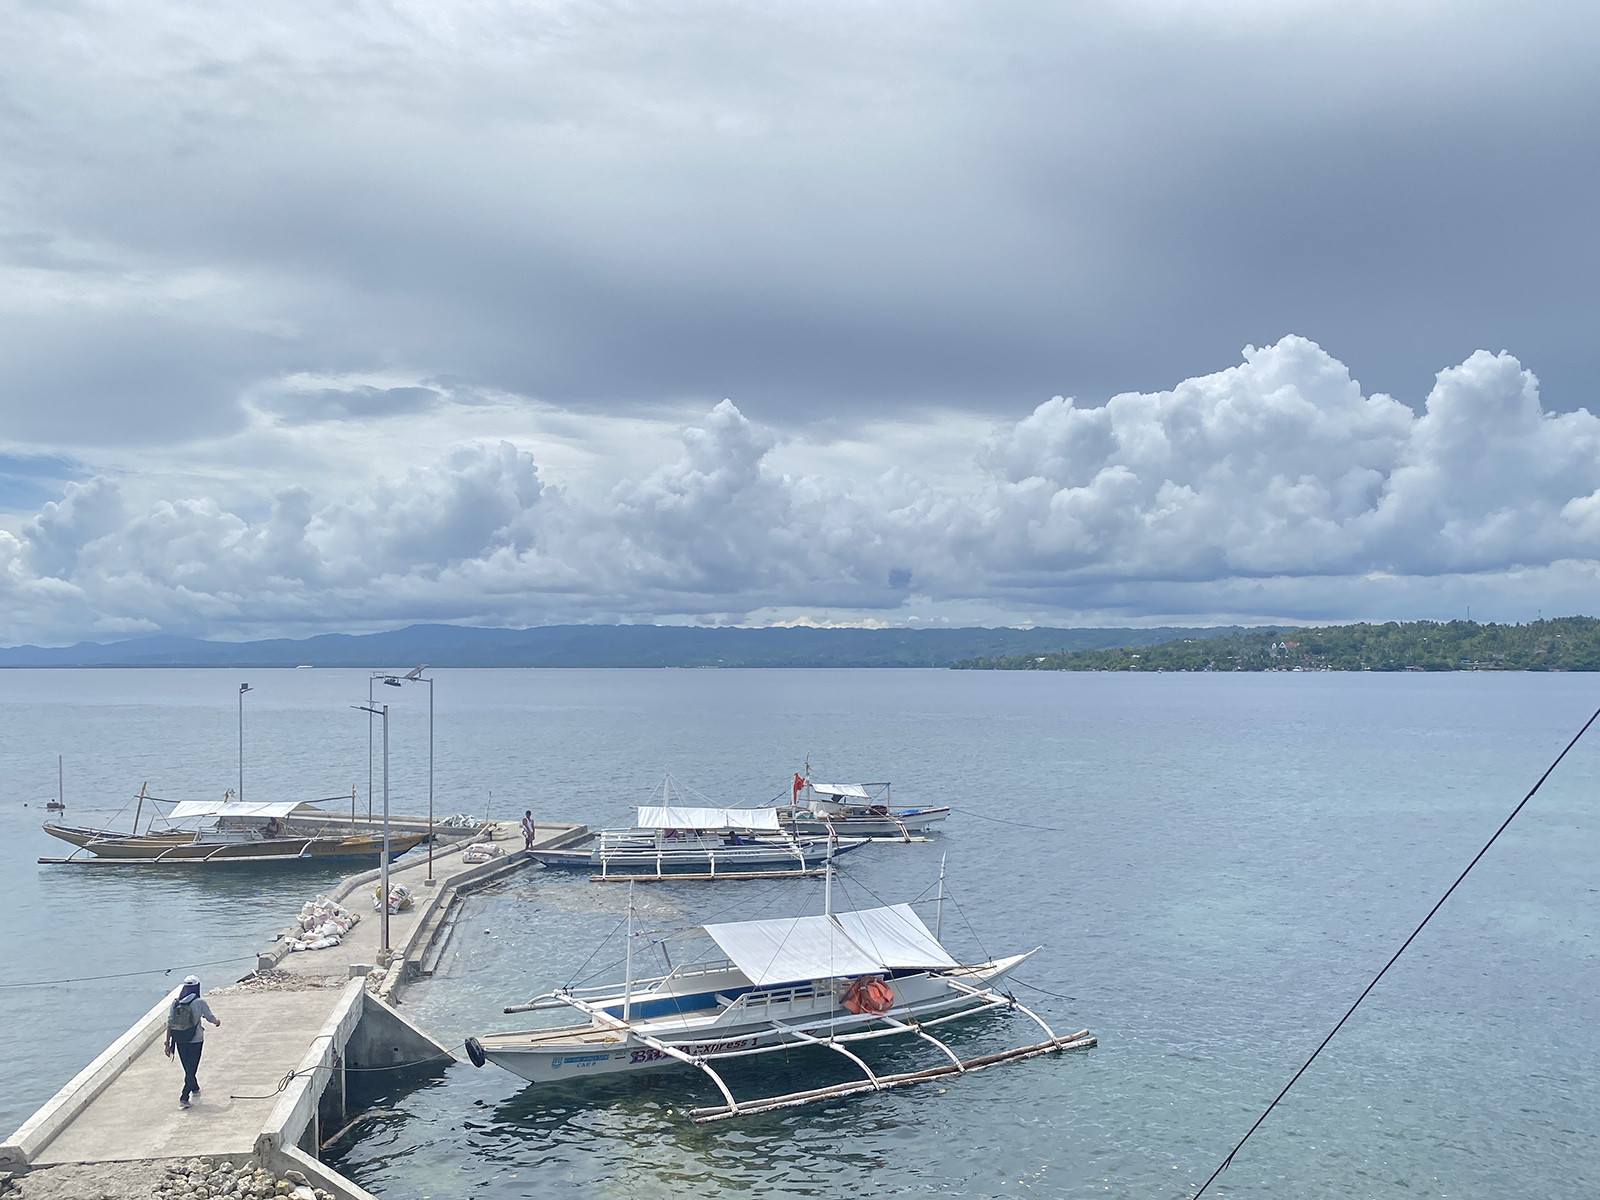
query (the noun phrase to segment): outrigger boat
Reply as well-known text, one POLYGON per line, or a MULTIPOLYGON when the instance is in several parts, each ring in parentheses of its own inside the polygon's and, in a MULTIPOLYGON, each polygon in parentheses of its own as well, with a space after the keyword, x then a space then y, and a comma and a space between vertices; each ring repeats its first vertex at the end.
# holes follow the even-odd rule
MULTIPOLYGON (((138 812, 132 834, 45 823, 43 830, 80 848, 66 859, 40 859, 52 863, 107 861, 144 864, 174 864, 375 858, 382 856, 384 844, 381 834, 359 833, 338 828, 343 822, 335 815, 302 802, 249 803, 232 800, 231 795, 218 802, 186 801, 177 803, 165 819, 177 827, 137 834, 138 812), (84 850, 94 857, 78 859, 84 850)), ((390 834, 388 849, 393 859, 426 839, 426 834, 390 834)))
POLYGON ((890 802, 890 783, 838 784, 813 782, 808 767, 806 775, 794 774, 790 803, 776 808, 783 827, 797 835, 825 835, 831 831, 843 837, 884 837, 907 840, 913 835, 924 834, 949 816, 949 807, 933 807, 894 809, 890 802))
MULTIPOLYGON (((733 878, 759 875, 819 872, 830 851, 827 837, 797 837, 784 830, 773 808, 740 809, 676 805, 645 805, 638 808, 634 828, 600 831, 589 846, 570 850, 534 850, 531 856, 547 865, 589 869, 595 878, 733 878)), ((868 843, 866 839, 837 840, 833 853, 845 853, 868 843)))
POLYGON ((839 914, 831 912, 831 868, 823 915, 705 925, 703 931, 726 957, 677 967, 664 976, 635 981, 632 970, 633 905, 630 898, 626 982, 621 986, 562 989, 503 1009, 507 1014, 572 1008, 586 1019, 576 1024, 467 1038, 464 1049, 476 1066, 492 1062, 535 1084, 674 1067, 698 1068, 716 1085, 725 1103, 691 1110, 694 1121, 707 1122, 965 1074, 997 1064, 1097 1044, 1087 1030, 1060 1037, 1041 1018, 995 986, 1034 951, 970 965, 956 962, 906 903, 839 914), (864 1074, 861 1080, 753 1100, 738 1101, 713 1063, 812 1046, 839 1053, 864 1074), (1001 1010, 1018 1010, 1040 1026, 1046 1040, 965 1060, 928 1030, 950 1021, 1001 1010), (921 1038, 949 1060, 924 1070, 879 1075, 850 1048, 858 1043, 897 1036, 921 1038))

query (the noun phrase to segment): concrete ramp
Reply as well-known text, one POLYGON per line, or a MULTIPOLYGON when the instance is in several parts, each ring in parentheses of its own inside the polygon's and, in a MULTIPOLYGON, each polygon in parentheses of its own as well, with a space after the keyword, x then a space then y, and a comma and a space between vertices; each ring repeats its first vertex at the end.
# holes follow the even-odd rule
POLYGON ((159 1034, 32 1159, 37 1164, 219 1155, 249 1155, 281 1094, 277 1088, 307 1053, 307 1029, 322 1025, 339 993, 331 988, 292 992, 221 993, 206 997, 223 1026, 207 1029, 198 1077, 204 1089, 187 1110, 177 1104, 183 1081, 182 1067, 163 1053, 164 1033, 159 1034))

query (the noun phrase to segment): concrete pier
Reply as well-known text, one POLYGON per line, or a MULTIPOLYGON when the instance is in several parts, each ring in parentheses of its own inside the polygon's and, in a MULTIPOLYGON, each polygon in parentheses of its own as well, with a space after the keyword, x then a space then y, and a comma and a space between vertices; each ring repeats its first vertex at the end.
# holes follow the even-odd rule
MULTIPOLYGON (((317 1187, 346 1200, 362 1200, 370 1194, 318 1162, 324 1119, 343 1123, 346 1074, 351 1071, 439 1069, 452 1061, 452 1052, 406 1020, 395 1008, 406 982, 426 972, 452 927, 451 912, 462 895, 532 863, 519 844, 505 856, 472 866, 460 860, 466 842, 435 848, 431 887, 425 847, 390 867, 391 884, 405 884, 414 894, 413 908, 390 917, 390 956, 380 946, 381 918, 372 906, 377 870, 348 877, 329 896, 362 917, 336 948, 290 954, 283 935, 259 955, 257 972, 233 985, 205 993, 222 1026, 207 1028, 199 1077, 203 1090, 188 1110, 178 1106, 183 1074, 163 1053, 167 1012, 175 988, 0 1145, 0 1170, 29 1173, 22 1190, 69 1199, 75 1172, 87 1180, 81 1194, 98 1200, 109 1193, 90 1164, 140 1164, 197 1158, 258 1163, 274 1171, 296 1169, 317 1187), (34 1172, 50 1186, 32 1190, 34 1172)), ((559 848, 589 836, 584 825, 540 825, 537 848, 559 848)))

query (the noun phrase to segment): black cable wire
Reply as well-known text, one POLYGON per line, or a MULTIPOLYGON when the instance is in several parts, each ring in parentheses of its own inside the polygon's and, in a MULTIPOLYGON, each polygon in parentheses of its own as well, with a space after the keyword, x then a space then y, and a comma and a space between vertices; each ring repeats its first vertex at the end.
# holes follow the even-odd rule
POLYGON ((1401 956, 1450 896, 1542 786, 1551 774, 1600 716, 1598 708, 1574 736, 1430 910, 1395 953, 1367 985, 1349 1009, 1207 1180, 1192 1195, 1191 1200, 1197 1200, 1222 1171, 1229 1167, 1237 1153, 1310 1066, 1386 973, 1401 956))
POLYGON ((628 918, 625 914, 622 919, 591 952, 577 970, 573 972, 572 980, 565 986, 569 989, 576 985, 577 979, 599 951, 604 947, 615 934, 620 929, 626 924, 628 918))
MULTIPOLYGON (((346 1065, 341 1068, 348 1073, 371 1073, 404 1070, 446 1060, 457 1061, 452 1053, 439 1053, 420 1060, 376 1067, 355 1067, 346 1065)), ((270 1099, 283 1093, 294 1079, 302 1077, 314 1077, 317 1071, 341 1069, 333 1066, 319 1066, 306 1071, 292 1070, 285 1074, 272 1092, 261 1095, 232 1094, 229 1099, 263 1100, 270 1099)))
POLYGON ((967 928, 979 946, 980 951, 988 961, 994 962, 994 957, 990 955, 965 912, 951 891, 947 887, 945 896, 956 908, 967 928))
POLYGON ((1032 990, 1051 997, 1076 1002, 1078 998, 1051 991, 1024 981, 1012 975, 1008 977, 1009 981, 1028 988, 1032 990))
POLYGON ((154 974, 170 975, 174 971, 188 971, 204 967, 256 960, 259 956, 252 954, 205 962, 161 968, 153 968, 92 976, 28 982, 0 984, 0 989, 9 989, 54 986, 65 984, 115 979, 154 974))
POLYGON ((1067 833, 1074 831, 1068 827, 1046 826, 1026 823, 996 817, 970 810, 950 806, 952 811, 994 822, 1022 828, 1045 831, 1067 833))

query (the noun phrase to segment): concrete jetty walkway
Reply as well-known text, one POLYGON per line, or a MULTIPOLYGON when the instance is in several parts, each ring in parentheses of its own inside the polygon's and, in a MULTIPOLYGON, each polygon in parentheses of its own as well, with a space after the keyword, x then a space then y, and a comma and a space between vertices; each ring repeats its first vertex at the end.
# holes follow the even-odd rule
MULTIPOLYGON (((391 882, 412 889, 414 908, 390 917, 390 961, 385 962, 380 943, 381 917, 373 908, 376 869, 348 877, 329 896, 362 917, 337 947, 289 954, 283 937, 261 953, 256 973, 230 986, 207 988, 206 997, 223 1025, 205 1028, 205 1051, 198 1074, 203 1090, 188 1110, 178 1106, 183 1071, 163 1054, 166 1010, 176 988, 0 1145, 0 1170, 71 1171, 68 1165, 198 1158, 252 1159, 279 1171, 287 1162, 333 1195, 359 1200, 368 1194, 317 1162, 323 1114, 343 1120, 345 1071, 411 1068, 448 1064, 452 1053, 404 1019, 394 1007, 407 980, 421 973, 430 946, 449 933, 449 910, 461 894, 530 864, 518 837, 507 855, 476 866, 462 863, 463 843, 435 849, 431 887, 425 847, 391 866, 391 882)), ((541 825, 536 847, 563 847, 589 836, 583 825, 541 825)), ((306 895, 286 902, 286 919, 296 916, 306 895)))

